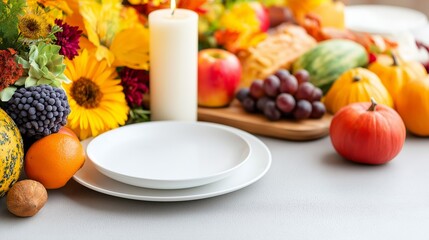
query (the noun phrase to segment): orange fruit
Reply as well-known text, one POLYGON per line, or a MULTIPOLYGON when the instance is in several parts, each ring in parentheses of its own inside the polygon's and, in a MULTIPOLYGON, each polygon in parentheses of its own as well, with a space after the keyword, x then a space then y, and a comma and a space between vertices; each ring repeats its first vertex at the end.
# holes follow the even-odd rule
POLYGON ((65 126, 64 126, 60 128, 58 132, 58 133, 67 134, 76 138, 77 140, 78 138, 75 132, 71 129, 65 126))
POLYGON ((79 140, 76 138, 67 134, 58 133, 54 133, 39 140, 32 144, 25 156, 25 172, 28 178, 38 181, 44 185, 48 189, 54 189, 63 187, 82 166, 84 162, 85 158, 84 150, 79 140))

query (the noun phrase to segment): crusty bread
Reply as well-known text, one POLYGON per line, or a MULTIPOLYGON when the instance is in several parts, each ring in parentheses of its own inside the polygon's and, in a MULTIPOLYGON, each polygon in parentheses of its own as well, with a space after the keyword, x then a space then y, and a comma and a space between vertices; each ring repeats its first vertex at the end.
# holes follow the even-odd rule
POLYGON ((289 24, 285 24, 279 26, 271 31, 266 39, 255 46, 241 52, 237 53, 242 65, 242 74, 241 87, 246 87, 250 86, 251 82, 256 79, 263 79, 281 68, 289 68, 294 61, 305 52, 313 47, 317 44, 316 40, 306 33, 306 31, 300 26, 289 24))

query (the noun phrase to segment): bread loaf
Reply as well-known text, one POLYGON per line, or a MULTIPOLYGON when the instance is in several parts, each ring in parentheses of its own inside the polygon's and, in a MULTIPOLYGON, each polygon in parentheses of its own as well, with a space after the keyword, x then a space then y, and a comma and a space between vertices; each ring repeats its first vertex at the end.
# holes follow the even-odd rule
POLYGON ((317 44, 316 40, 306 33, 306 31, 301 27, 290 24, 285 24, 279 26, 271 31, 266 39, 255 46, 237 53, 242 65, 242 74, 241 87, 246 87, 250 86, 251 82, 256 79, 263 79, 269 75, 282 68, 289 68, 292 63, 301 55, 313 47, 317 44))

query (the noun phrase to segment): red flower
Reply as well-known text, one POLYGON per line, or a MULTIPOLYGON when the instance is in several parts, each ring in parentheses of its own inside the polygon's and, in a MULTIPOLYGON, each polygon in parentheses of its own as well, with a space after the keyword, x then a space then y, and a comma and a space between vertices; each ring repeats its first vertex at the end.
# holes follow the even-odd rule
POLYGON ((203 10, 203 5, 208 1, 206 0, 181 0, 180 2, 179 0, 178 8, 182 8, 192 10, 197 12, 198 13, 203 14, 208 11, 204 9, 203 10))
POLYGON ((11 49, 6 49, 8 50, 0 50, 0 91, 12 84, 13 84, 21 77, 23 73, 23 69, 22 65, 17 63, 14 59, 14 55, 16 54, 15 50, 11 49))
POLYGON ((149 88, 149 72, 144 70, 136 70, 124 67, 119 74, 121 78, 121 83, 123 87, 127 102, 130 107, 137 107, 142 105, 143 99, 144 94, 148 92, 149 88))
POLYGON ((60 54, 64 55, 65 56, 69 59, 71 60, 76 56, 78 55, 78 49, 80 49, 79 44, 79 39, 82 33, 82 31, 78 29, 78 27, 71 26, 66 23, 63 23, 61 19, 56 19, 55 24, 62 28, 62 31, 60 32, 55 33, 55 37, 57 38, 56 43, 57 45, 61 46, 60 54))

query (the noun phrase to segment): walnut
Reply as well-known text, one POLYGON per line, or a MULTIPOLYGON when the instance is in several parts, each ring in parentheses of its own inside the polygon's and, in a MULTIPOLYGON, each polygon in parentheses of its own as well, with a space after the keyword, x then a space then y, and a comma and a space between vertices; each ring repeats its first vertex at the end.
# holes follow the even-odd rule
POLYGON ((35 215, 44 206, 46 202, 48 197, 47 192, 44 186, 40 183, 36 181, 32 180, 23 180, 14 184, 10 189, 7 195, 6 200, 7 207, 10 212, 15 215, 21 217, 30 217, 35 215))

